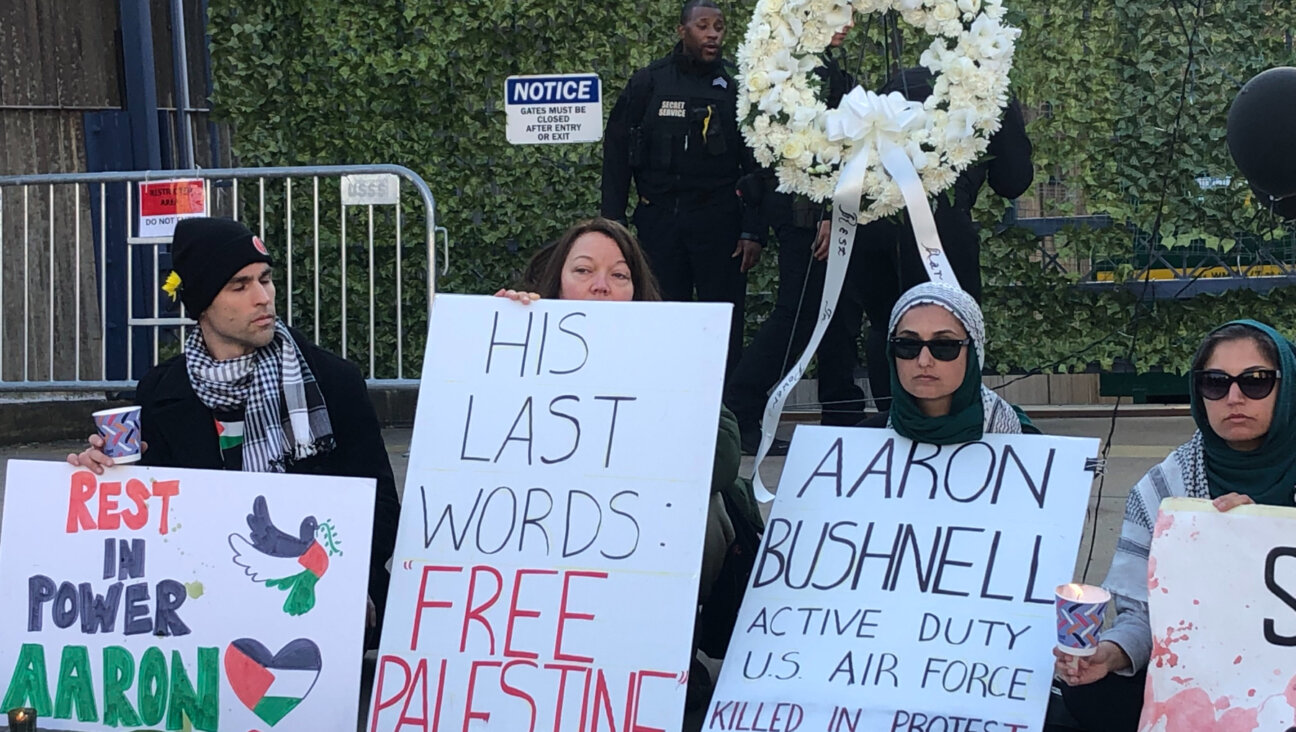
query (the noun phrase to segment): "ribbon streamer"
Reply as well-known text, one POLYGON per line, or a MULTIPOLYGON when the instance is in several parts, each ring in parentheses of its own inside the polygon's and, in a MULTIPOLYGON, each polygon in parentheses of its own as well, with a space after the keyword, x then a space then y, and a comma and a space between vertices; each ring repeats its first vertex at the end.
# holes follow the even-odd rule
POLYGON ((910 128, 921 125, 922 105, 907 100, 897 92, 883 97, 857 86, 827 120, 829 137, 866 138, 865 142, 842 169, 834 195, 832 237, 819 316, 808 343, 797 361, 772 392, 767 402, 761 425, 761 440, 755 459, 752 478, 755 497, 764 504, 775 497, 762 483, 760 467, 772 444, 787 398, 804 373, 824 334, 835 310, 842 289, 854 242, 865 176, 868 170, 869 153, 876 147, 883 167, 900 188, 906 204, 922 262, 931 280, 959 286, 942 246, 931 209, 920 178, 910 158, 896 140, 904 138, 910 128))
POLYGON ((864 178, 868 168, 869 147, 864 147, 843 167, 834 195, 834 208, 832 230, 833 243, 830 248, 823 294, 818 318, 808 344, 796 363, 775 388, 767 402, 761 425, 761 440, 754 463, 753 486, 756 499, 763 504, 772 501, 774 497, 762 483, 759 467, 770 449, 787 398, 804 373, 830 322, 843 285, 854 242, 864 178))
POLYGON ((903 149, 889 141, 882 141, 880 159, 886 171, 901 189, 921 259, 931 281, 941 282, 960 287, 955 274, 944 252, 932 211, 916 169, 903 149))

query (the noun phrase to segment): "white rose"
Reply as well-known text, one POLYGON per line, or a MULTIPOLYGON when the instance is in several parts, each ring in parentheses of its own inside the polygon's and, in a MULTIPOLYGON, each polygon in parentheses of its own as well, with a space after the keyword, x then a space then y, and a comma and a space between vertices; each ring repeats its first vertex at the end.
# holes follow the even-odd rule
POLYGON ((969 58, 965 56, 960 56, 947 65, 944 70, 944 76, 948 79, 950 84, 961 84, 966 83, 968 79, 976 75, 977 69, 976 64, 969 58))
POLYGON ((783 9, 784 5, 784 0, 765 0, 763 10, 764 12, 777 13, 783 9))
POLYGON ((768 73, 761 71, 755 71, 747 79, 748 86, 755 92, 762 92, 770 87, 770 81, 768 73))
POLYGON ((790 84, 785 84, 780 93, 780 105, 783 110, 790 113, 801 106, 800 92, 790 84))
POLYGON ((945 23, 949 21, 956 20, 960 17, 958 6, 953 0, 939 0, 932 10, 932 15, 938 22, 945 23))
POLYGON ((798 127, 807 127, 814 123, 819 114, 816 108, 809 106, 802 106, 795 109, 792 114, 792 125, 798 127))
POLYGON ((974 14, 980 11, 981 0, 958 0, 958 8, 966 14, 974 14))

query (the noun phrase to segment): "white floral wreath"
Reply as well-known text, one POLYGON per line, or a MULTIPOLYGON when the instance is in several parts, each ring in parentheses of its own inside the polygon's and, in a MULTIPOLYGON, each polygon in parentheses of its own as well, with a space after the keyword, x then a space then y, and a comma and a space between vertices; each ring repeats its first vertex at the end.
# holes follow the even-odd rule
POLYGON ((945 189, 986 150, 990 136, 1000 128, 1000 110, 1007 102, 1014 43, 1021 31, 1004 23, 1003 0, 759 0, 737 57, 739 72, 738 112, 744 135, 760 164, 773 167, 780 181, 779 191, 802 193, 819 202, 833 196, 839 168, 861 150, 869 149, 860 224, 891 214, 905 206, 901 192, 878 160, 878 146, 890 141, 906 151, 929 196, 945 189), (899 91, 881 96, 856 86, 834 111, 825 106, 826 87, 813 72, 832 37, 850 21, 853 12, 863 14, 896 10, 905 21, 935 37, 920 57, 920 64, 937 74, 931 96, 923 103, 908 102, 899 91))

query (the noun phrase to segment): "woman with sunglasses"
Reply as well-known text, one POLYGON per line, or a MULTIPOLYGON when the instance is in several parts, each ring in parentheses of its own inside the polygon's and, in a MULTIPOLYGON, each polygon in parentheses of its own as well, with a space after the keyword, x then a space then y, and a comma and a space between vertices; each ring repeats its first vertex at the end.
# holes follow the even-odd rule
MULTIPOLYGON (((983 314, 970 294, 947 284, 930 282, 918 285, 903 294, 892 309, 887 354, 891 367, 892 402, 886 425, 910 440, 941 445, 979 440, 985 433, 1022 433, 1024 424, 1030 432, 1037 432, 1015 408, 981 383, 985 340, 983 314)), ((864 421, 861 426, 882 426, 880 415, 864 421)))
POLYGON ((1296 370, 1292 344, 1268 326, 1252 320, 1232 321, 1206 336, 1192 363, 1190 386, 1191 413, 1198 429, 1193 438, 1148 472, 1129 493, 1120 540, 1103 586, 1113 594, 1117 615, 1114 624, 1104 632, 1096 653, 1069 667, 1059 654, 1056 669, 1065 705, 1082 729, 1094 732, 1135 731, 1141 711, 1146 670, 1153 644, 1148 614, 1148 559, 1155 517, 1162 498, 1180 496, 1212 499, 1216 509, 1223 512, 1243 504, 1293 506, 1296 483, 1296 430, 1292 420, 1296 386, 1290 377, 1296 370))

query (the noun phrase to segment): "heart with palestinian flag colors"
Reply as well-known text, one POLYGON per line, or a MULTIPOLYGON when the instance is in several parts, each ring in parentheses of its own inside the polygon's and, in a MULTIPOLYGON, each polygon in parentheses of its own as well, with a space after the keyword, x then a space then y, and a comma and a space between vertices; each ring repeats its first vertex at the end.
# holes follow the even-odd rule
POLYGON ((239 700, 261 720, 273 727, 299 706, 308 695, 318 679, 322 666, 322 659, 318 646, 310 640, 302 638, 291 641, 274 655, 258 640, 243 638, 231 642, 226 650, 224 664, 228 681, 239 700))

